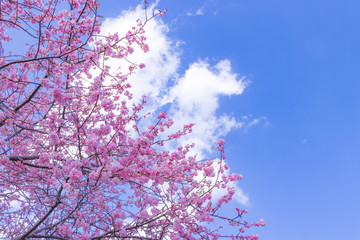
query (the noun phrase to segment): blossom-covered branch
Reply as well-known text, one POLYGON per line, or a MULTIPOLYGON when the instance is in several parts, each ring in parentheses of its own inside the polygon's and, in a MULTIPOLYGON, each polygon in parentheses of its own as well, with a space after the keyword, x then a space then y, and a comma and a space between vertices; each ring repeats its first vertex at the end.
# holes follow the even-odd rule
POLYGON ((173 120, 164 112, 159 113, 155 124, 145 127, 142 121, 147 115, 142 111, 146 102, 145 98, 138 104, 131 104, 130 80, 135 71, 146 66, 141 63, 134 63, 129 60, 136 44, 145 52, 150 51, 146 41, 144 26, 155 17, 163 15, 166 11, 159 11, 136 22, 124 36, 112 35, 101 35, 97 0, 0 0, 0 171, 0 236, 13 239, 213 239, 222 238, 257 239, 257 235, 245 236, 238 227, 263 226, 263 222, 250 224, 242 219, 244 210, 234 217, 222 216, 219 212, 221 206, 231 200, 234 192, 232 183, 241 179, 239 174, 227 174, 227 165, 222 162, 225 158, 224 141, 219 141, 220 160, 219 170, 214 170, 214 161, 198 161, 188 153, 194 145, 188 145, 171 150, 164 147, 164 142, 175 142, 184 135, 191 133, 193 124, 185 125, 181 130, 170 133, 173 120), (127 59, 131 66, 123 72, 111 72, 107 60, 112 58, 127 59), (15 31, 21 31, 25 45, 14 46, 11 34, 15 31), (227 193, 218 201, 212 200, 212 192, 221 188, 227 189, 227 193), (233 234, 221 232, 218 221, 235 227, 233 234))

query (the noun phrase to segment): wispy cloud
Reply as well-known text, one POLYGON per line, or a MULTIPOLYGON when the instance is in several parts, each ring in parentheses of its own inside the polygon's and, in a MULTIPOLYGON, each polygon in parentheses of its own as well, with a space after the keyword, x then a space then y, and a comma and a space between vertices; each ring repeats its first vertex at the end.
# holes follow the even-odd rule
MULTIPOLYGON (((242 128, 246 125, 252 126, 256 124, 258 120, 250 123, 233 117, 227 114, 216 114, 220 106, 219 101, 220 97, 242 94, 247 84, 246 79, 233 72, 230 61, 225 59, 212 64, 207 60, 198 60, 190 64, 187 70, 183 72, 179 71, 181 51, 181 46, 168 36, 169 28, 161 19, 157 18, 146 25, 146 37, 151 50, 146 55, 137 48, 131 57, 131 61, 145 64, 146 68, 138 71, 130 80, 134 101, 140 100, 143 95, 147 95, 149 102, 146 110, 154 112, 167 108, 170 115, 175 121, 175 128, 181 129, 183 124, 194 123, 193 133, 183 138, 181 143, 195 143, 194 154, 196 153, 199 160, 215 156, 213 150, 217 140, 237 128, 242 128)), ((132 10, 125 11, 116 18, 105 19, 102 26, 102 33, 126 33, 129 27, 135 24, 136 19, 144 15, 143 8, 139 6, 132 10)), ((249 199, 238 186, 233 186, 236 191, 234 198, 240 203, 249 204, 249 199)), ((127 63, 123 60, 111 60, 110 64, 114 70, 120 66, 127 69, 127 63)), ((203 14, 202 7, 195 12, 196 16, 203 14)), ((222 196, 221 191, 215 194, 222 196)))
POLYGON ((256 125, 262 124, 264 127, 268 127, 272 125, 271 124, 269 120, 264 116, 262 116, 255 118, 254 116, 250 115, 246 116, 243 116, 242 118, 243 128, 246 133, 250 128, 251 128, 256 125))
POLYGON ((188 16, 197 16, 204 15, 204 7, 202 7, 193 12, 192 11, 188 11, 186 14, 188 16))

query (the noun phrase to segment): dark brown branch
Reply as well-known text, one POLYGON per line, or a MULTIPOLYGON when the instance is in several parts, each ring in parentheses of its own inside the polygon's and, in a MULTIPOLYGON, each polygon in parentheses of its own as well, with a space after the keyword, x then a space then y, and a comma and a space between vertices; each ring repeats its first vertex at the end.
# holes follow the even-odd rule
POLYGON ((147 240, 159 240, 157 239, 148 237, 136 236, 119 236, 113 235, 115 236, 104 236, 91 238, 91 239, 96 240, 96 239, 109 238, 118 237, 120 239, 132 239, 147 240))
POLYGON ((15 113, 16 112, 25 105, 29 102, 30 102, 33 97, 34 97, 37 92, 41 87, 43 85, 39 84, 33 92, 24 102, 14 109, 15 113))
POLYGON ((5 22, 9 24, 12 24, 24 31, 26 33, 30 35, 31 37, 36 38, 37 38, 36 36, 32 34, 27 30, 20 25, 15 22, 10 21, 5 19, 0 19, 0 22, 5 22))
POLYGON ((9 155, 9 160, 14 161, 20 161, 25 165, 31 167, 39 168, 44 169, 52 169, 51 167, 38 165, 26 162, 23 161, 30 160, 34 160, 39 158, 39 155, 35 156, 17 156, 11 155, 10 157, 9 155))
POLYGON ((34 160, 39 158, 40 157, 39 155, 33 156, 26 156, 14 155, 10 155, 9 158, 9 160, 14 161, 19 161, 30 160, 34 160))
POLYGON ((37 238, 52 239, 58 239, 63 240, 67 240, 70 238, 67 238, 56 236, 40 235, 37 235, 33 234, 31 235, 30 235, 26 238, 37 238))
POLYGON ((10 62, 4 65, 0 66, 0 70, 5 68, 14 64, 26 63, 29 62, 45 60, 58 59, 60 59, 65 56, 71 54, 71 53, 80 49, 83 47, 84 47, 85 44, 82 45, 76 48, 62 54, 57 56, 49 56, 45 57, 35 58, 20 60, 12 62, 10 62))
POLYGON ((6 122, 6 121, 8 118, 6 115, 3 120, 0 121, 0 127, 4 125, 6 122))
POLYGON ((37 165, 29 163, 25 163, 27 162, 23 163, 24 165, 37 168, 46 169, 52 169, 52 168, 45 166, 37 165))
POLYGON ((24 130, 34 131, 40 133, 44 134, 48 134, 49 133, 40 130, 28 128, 15 123, 16 126, 24 130))

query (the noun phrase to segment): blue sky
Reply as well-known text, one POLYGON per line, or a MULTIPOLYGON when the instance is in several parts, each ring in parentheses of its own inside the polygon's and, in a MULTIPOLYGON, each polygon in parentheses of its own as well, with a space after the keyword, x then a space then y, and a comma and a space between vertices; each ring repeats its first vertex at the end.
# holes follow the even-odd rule
MULTIPOLYGON (((229 77, 228 84, 239 88, 237 92, 215 91, 209 96, 219 106, 213 109, 205 109, 213 121, 225 120, 213 129, 205 129, 201 134, 210 133, 207 143, 212 143, 214 139, 223 135, 226 140, 227 160, 232 171, 244 174, 244 178, 239 185, 243 195, 249 198, 247 209, 249 219, 265 219, 268 226, 257 231, 261 239, 270 240, 360 239, 360 69, 360 14, 360 2, 348 0, 342 1, 303 1, 217 0, 178 1, 161 0, 156 7, 160 9, 168 8, 168 13, 161 18, 163 28, 167 26, 164 44, 170 43, 162 54, 168 54, 164 63, 170 71, 162 77, 168 77, 173 83, 158 81, 156 87, 163 87, 165 92, 153 96, 155 106, 161 97, 181 93, 181 85, 172 92, 167 92, 166 88, 194 76, 213 76, 216 85, 223 75, 229 77), (222 67, 231 66, 230 70, 221 75, 215 65, 222 67), (190 69, 198 71, 191 76, 190 69), (229 130, 220 130, 229 126, 229 130)), ((139 1, 127 0, 101 2, 100 12, 109 24, 125 10, 134 10, 139 1)), ((197 117, 192 113, 184 113, 179 116, 181 122, 191 117, 199 120, 201 124, 206 124, 206 119, 197 117)), ((176 100, 178 104, 171 111, 181 110, 180 96, 176 99, 168 99, 162 103, 164 108, 176 100)), ((194 98, 199 106, 206 106, 198 99, 194 98)), ((200 148, 206 156, 210 152, 200 148)), ((140 74, 137 78, 145 77, 140 74)))

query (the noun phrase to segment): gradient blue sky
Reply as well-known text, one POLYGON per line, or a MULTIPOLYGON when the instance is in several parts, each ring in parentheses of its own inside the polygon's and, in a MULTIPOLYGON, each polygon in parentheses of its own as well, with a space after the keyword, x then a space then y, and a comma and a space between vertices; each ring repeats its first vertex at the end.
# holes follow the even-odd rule
MULTIPOLYGON (((220 106, 216 114, 227 113, 239 120, 244 116, 265 120, 252 127, 235 129, 226 135, 228 161, 232 171, 242 173, 244 178, 239 185, 249 197, 248 216, 252 219, 265 219, 268 226, 257 231, 262 240, 311 240, 360 239, 360 51, 360 2, 348 0, 339 1, 281 0, 270 1, 258 0, 161 0, 158 4, 159 9, 167 8, 168 12, 162 19, 170 28, 169 36, 176 41, 182 41, 179 72, 185 71, 190 64, 200 59, 207 59, 210 64, 226 58, 231 62, 232 71, 247 78, 251 82, 241 95, 220 98, 220 106)), ((128 0, 102 0, 100 12, 105 18, 118 16, 122 11, 136 6, 140 1, 128 0)))

